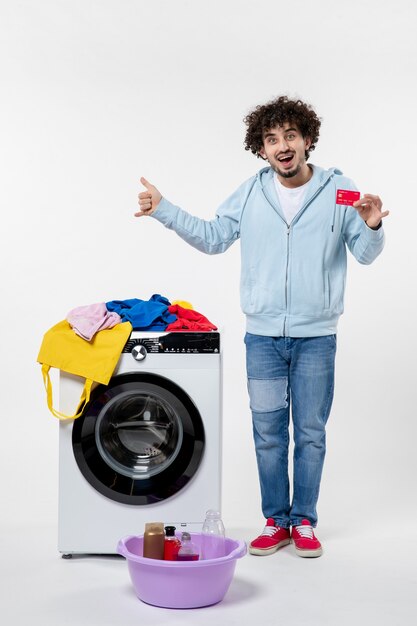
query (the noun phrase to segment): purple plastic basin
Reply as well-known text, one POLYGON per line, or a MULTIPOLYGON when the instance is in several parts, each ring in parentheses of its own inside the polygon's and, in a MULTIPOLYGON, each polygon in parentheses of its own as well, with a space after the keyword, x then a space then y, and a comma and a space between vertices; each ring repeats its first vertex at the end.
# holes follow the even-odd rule
MULTIPOLYGON (((143 536, 129 536, 119 541, 117 548, 118 553, 125 557, 127 561, 130 575, 137 597, 144 602, 156 606, 168 608, 194 608, 212 605, 222 601, 231 583, 235 569, 237 559, 243 557, 246 553, 246 546, 244 542, 226 538, 225 545, 225 556, 205 560, 180 562, 151 559, 143 557, 143 536)), ((193 543, 200 547, 201 539, 201 533, 191 533, 193 543)))

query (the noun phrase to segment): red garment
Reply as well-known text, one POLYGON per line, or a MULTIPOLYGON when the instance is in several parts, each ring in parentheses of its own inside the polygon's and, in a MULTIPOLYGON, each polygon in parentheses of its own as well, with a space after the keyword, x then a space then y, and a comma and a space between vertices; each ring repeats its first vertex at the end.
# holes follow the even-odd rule
POLYGON ((177 320, 169 324, 166 329, 168 331, 185 331, 189 330, 194 331, 206 331, 217 330, 217 327, 210 322, 204 315, 195 310, 183 308, 179 305, 172 305, 168 307, 169 312, 177 315, 177 320))

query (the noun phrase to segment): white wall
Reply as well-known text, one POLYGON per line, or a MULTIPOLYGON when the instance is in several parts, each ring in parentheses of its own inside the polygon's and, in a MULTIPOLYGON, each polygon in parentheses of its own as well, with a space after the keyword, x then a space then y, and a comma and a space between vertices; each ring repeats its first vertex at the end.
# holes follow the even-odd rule
POLYGON ((387 244, 383 255, 369 268, 350 262, 345 314, 340 322, 336 396, 328 430, 328 452, 319 511, 322 520, 335 526, 340 519, 368 521, 383 518, 398 524, 415 512, 416 429, 415 386, 416 255, 414 243, 416 224, 414 180, 416 75, 415 4, 412 0, 382 3, 377 0, 325 1, 229 0, 207 2, 184 0, 0 0, 1 125, 0 130, 2 231, 1 258, 3 304, 1 308, 1 438, 2 520, 55 520, 57 493, 57 421, 47 412, 37 356, 43 333, 75 306, 118 298, 148 298, 155 292, 189 301, 224 329, 224 518, 227 525, 261 525, 261 514, 245 379, 243 342, 244 320, 239 307, 239 243, 222 256, 208 257, 191 248, 154 220, 134 218, 141 174, 157 185, 165 196, 199 216, 210 219, 219 203, 263 164, 243 149, 243 117, 252 107, 282 93, 299 96, 314 105, 323 120, 321 139, 310 161, 326 167, 339 166, 364 192, 378 193, 392 213, 385 221, 387 244))

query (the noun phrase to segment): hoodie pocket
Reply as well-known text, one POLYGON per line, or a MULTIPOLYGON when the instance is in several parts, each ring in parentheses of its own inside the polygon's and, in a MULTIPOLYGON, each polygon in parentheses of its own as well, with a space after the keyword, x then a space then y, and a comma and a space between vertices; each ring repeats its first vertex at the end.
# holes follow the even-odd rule
POLYGON ((255 272, 254 268, 249 268, 247 276, 244 280, 244 275, 242 271, 241 284, 241 304, 243 312, 251 314, 255 312, 256 296, 256 283, 255 272))
POLYGON ((252 307, 255 303, 256 296, 255 292, 256 286, 256 271, 254 267, 250 268, 249 290, 249 302, 252 307))
POLYGON ((324 309, 330 309, 330 299, 331 295, 330 284, 330 277, 329 272, 325 269, 324 276, 324 309))

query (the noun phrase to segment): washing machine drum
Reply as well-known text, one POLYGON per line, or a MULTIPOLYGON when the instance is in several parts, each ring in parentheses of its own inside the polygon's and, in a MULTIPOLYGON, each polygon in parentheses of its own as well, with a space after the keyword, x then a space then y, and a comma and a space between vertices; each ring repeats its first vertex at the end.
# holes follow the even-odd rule
POLYGON ((79 469, 90 484, 103 495, 115 501, 135 505, 146 505, 167 499, 183 489, 195 474, 201 462, 204 450, 204 427, 199 411, 186 392, 169 379, 151 374, 125 374, 114 377, 107 386, 97 386, 82 416, 74 421, 72 439, 74 453, 79 469))

